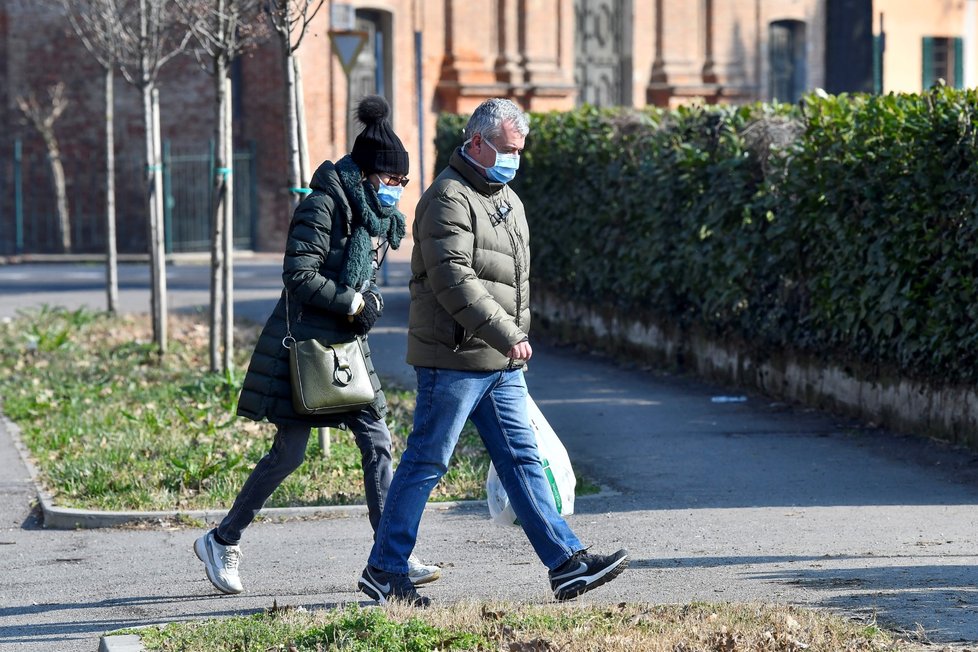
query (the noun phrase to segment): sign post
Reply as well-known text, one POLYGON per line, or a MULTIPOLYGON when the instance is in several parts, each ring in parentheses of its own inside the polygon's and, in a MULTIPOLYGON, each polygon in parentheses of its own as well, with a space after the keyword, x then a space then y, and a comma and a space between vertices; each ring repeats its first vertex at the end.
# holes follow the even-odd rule
MULTIPOLYGON (((347 120, 351 117, 351 92, 350 75, 356 63, 357 58, 369 39, 369 34, 365 31, 355 30, 355 8, 352 4, 344 3, 334 3, 330 5, 331 28, 328 33, 333 51, 339 60, 347 81, 347 120)), ((321 451, 324 458, 328 458, 331 453, 331 428, 319 428, 318 432, 321 451)))

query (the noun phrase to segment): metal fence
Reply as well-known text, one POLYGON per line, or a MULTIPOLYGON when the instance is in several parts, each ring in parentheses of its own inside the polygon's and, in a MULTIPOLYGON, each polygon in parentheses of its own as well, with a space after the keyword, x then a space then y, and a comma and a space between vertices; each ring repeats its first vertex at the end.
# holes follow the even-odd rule
MULTIPOLYGON (((0 157, 0 254, 63 253, 50 165, 44 152, 27 152, 20 141, 14 141, 11 155, 0 157)), ((208 151, 177 149, 164 142, 163 178, 164 184, 164 233, 166 252, 171 253, 209 251, 211 239, 214 167, 213 143, 208 151)), ((72 245, 70 253, 102 253, 105 249, 104 161, 100 156, 82 157, 63 156, 62 160, 65 171, 72 245)), ((143 253, 147 252, 148 232, 143 156, 122 154, 116 160, 117 247, 120 253, 143 253)), ((257 211, 256 158, 252 144, 248 149, 235 152, 233 165, 234 246, 239 249, 253 249, 255 244, 257 211)))

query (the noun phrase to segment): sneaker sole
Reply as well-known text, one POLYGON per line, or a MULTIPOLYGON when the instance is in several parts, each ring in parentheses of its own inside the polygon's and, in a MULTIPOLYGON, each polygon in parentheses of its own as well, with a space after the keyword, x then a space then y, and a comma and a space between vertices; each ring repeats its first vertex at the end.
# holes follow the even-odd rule
POLYGON ((203 537, 196 539, 193 547, 196 555, 204 564, 207 577, 214 587, 223 593, 231 595, 243 593, 243 589, 237 590, 230 587, 224 586, 217 581, 206 558, 206 553, 203 549, 204 544, 203 537))
POLYGON ((440 570, 435 571, 422 577, 416 579, 414 578, 410 578, 413 585, 419 586, 433 582, 441 578, 440 570))
POLYGON ((614 579, 624 571, 629 566, 629 559, 626 555, 617 564, 606 569, 598 576, 589 582, 585 579, 583 585, 573 585, 562 590, 559 594, 555 592, 555 599, 558 601, 566 601, 577 597, 591 590, 599 587, 609 582, 614 579))

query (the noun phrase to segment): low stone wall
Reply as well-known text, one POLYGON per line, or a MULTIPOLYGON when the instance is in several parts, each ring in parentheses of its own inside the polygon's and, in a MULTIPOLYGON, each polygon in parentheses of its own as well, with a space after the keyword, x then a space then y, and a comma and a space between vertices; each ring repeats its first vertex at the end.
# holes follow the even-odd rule
POLYGON ((775 398, 825 409, 906 433, 936 437, 978 449, 978 393, 974 387, 949 387, 897 377, 886 377, 877 370, 863 370, 788 353, 777 353, 759 361, 743 346, 684 331, 666 324, 649 323, 566 301, 534 288, 534 327, 564 339, 593 342, 594 346, 610 354, 626 354, 669 369, 676 369, 719 382, 753 388, 775 398))

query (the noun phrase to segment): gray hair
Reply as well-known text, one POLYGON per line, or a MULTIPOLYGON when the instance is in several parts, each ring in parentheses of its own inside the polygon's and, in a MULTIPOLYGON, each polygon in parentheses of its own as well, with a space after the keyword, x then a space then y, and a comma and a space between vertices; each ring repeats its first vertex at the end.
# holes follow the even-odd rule
POLYGON ((480 134, 486 139, 493 141, 501 135, 503 126, 507 122, 511 123, 520 134, 525 137, 530 131, 528 116, 512 100, 500 98, 491 98, 479 105, 471 116, 465 128, 464 133, 466 140, 471 140, 476 134, 480 134))

